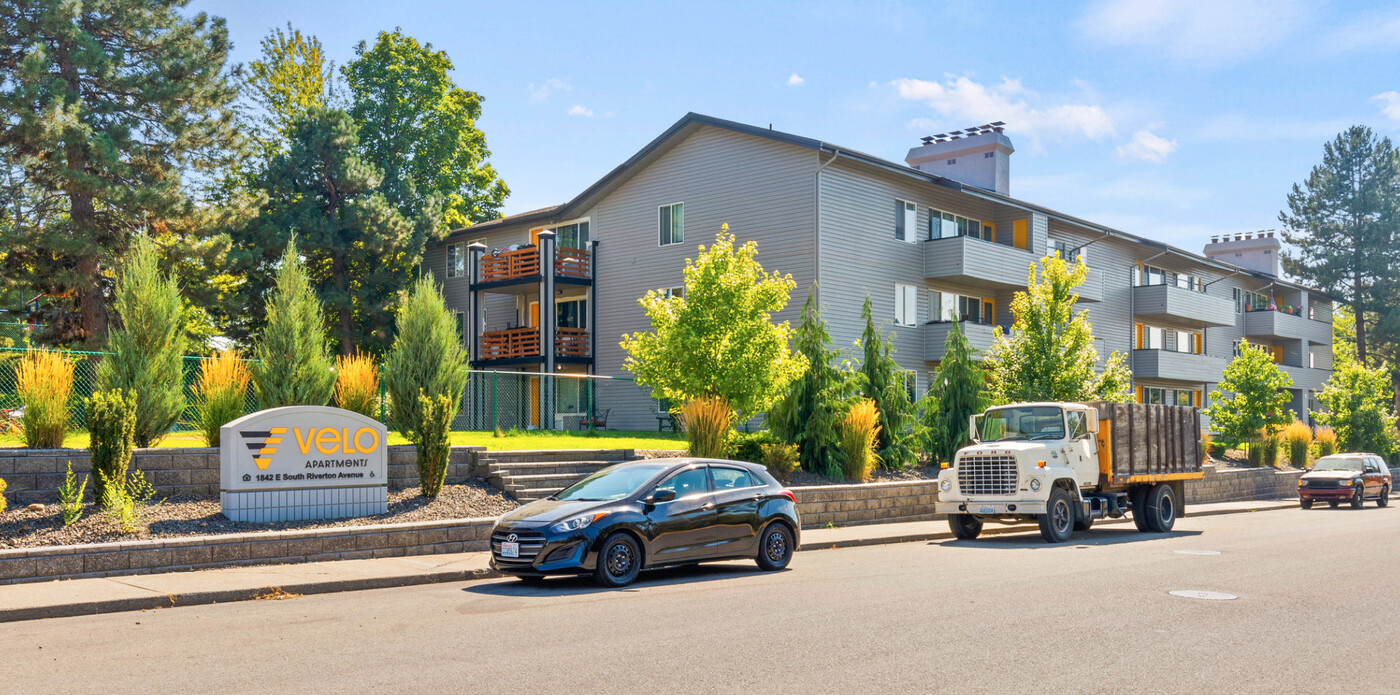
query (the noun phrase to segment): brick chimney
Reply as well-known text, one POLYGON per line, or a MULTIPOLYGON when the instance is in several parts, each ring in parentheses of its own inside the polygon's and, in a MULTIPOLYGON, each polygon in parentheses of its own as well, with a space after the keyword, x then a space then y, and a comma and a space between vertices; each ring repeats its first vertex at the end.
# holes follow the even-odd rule
POLYGON ((1015 150, 1004 131, 1005 122, 997 122, 922 138, 923 144, 910 150, 905 161, 910 167, 1009 196, 1009 157, 1015 150))

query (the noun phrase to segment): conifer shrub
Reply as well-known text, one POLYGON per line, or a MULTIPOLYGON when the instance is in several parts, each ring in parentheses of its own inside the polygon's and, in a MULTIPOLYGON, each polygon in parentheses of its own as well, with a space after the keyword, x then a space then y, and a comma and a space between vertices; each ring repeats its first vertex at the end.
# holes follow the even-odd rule
POLYGON ((1283 429, 1282 435, 1289 464, 1295 468, 1307 468, 1309 461, 1309 451, 1313 438, 1313 434, 1311 428, 1302 422, 1295 420, 1283 429))
POLYGON ((17 395, 23 407, 20 425, 25 445, 30 448, 54 449, 62 447, 70 412, 74 379, 74 365, 58 353, 42 349, 30 349, 21 359, 16 369, 17 395))
POLYGON ((1317 457, 1327 456, 1336 453, 1337 449, 1337 438, 1333 429, 1329 427, 1319 427, 1314 436, 1314 441, 1317 457))
POLYGON ((681 409, 680 420, 687 439, 690 455, 698 457, 713 458, 721 458, 725 456, 732 427, 734 414, 729 404, 725 399, 716 396, 695 398, 686 403, 681 409))
POLYGON ((411 439, 420 428, 418 421, 422 411, 417 405, 420 394, 430 397, 444 396, 450 400, 451 408, 449 420, 456 415, 467 380, 467 357, 453 317, 447 308, 437 285, 429 275, 416 282, 398 312, 396 337, 383 365, 383 380, 389 403, 389 419, 394 429, 411 439))
POLYGON ((122 267, 113 297, 113 308, 117 321, 107 338, 107 354, 97 369, 96 391, 120 389, 135 398, 137 408, 135 438, 137 446, 149 446, 168 434, 185 408, 183 388, 183 355, 186 349, 185 312, 178 285, 173 277, 160 271, 158 250, 154 243, 144 237, 137 240, 131 254, 122 267))
POLYGON ((84 497, 89 477, 85 476, 80 484, 73 472, 71 462, 69 460, 64 480, 58 489, 59 505, 65 527, 71 525, 80 519, 84 511, 84 497))
POLYGON ((455 409, 453 400, 441 395, 431 396, 419 395, 419 429, 413 437, 416 451, 421 495, 434 499, 441 491, 447 474, 450 456, 450 425, 455 409))
POLYGON ((775 434, 768 430, 761 430, 754 432, 737 432, 731 435, 727 449, 726 458, 732 460, 762 463, 765 445, 777 443, 781 441, 775 434))
POLYGON ((249 367, 260 409, 296 405, 325 405, 331 398, 336 380, 323 323, 323 306, 315 294, 292 239, 282 257, 273 293, 267 305, 265 326, 257 338, 253 353, 254 361, 249 367))
POLYGON ((197 402, 195 412, 197 424, 207 447, 220 447, 220 430, 222 426, 244 415, 246 396, 251 377, 247 363, 236 350, 225 350, 200 361, 200 369, 196 384, 197 402))
POLYGON ((780 481, 787 482, 798 466, 798 450, 796 445, 779 442, 761 443, 762 458, 760 462, 780 481))
POLYGON ((337 358, 335 397, 335 402, 337 407, 377 419, 379 400, 379 377, 378 370, 371 356, 359 352, 348 356, 343 355, 337 358))
POLYGON ((839 446, 842 457, 842 471, 846 477, 861 482, 868 481, 872 471, 879 461, 875 449, 879 428, 879 416, 874 400, 866 398, 857 400, 839 423, 839 446))
POLYGON ((125 394, 119 389, 95 392, 87 401, 87 422, 89 429, 92 478, 94 483, 94 497, 100 508, 108 509, 123 503, 126 475, 133 450, 137 416, 137 406, 134 394, 125 394))

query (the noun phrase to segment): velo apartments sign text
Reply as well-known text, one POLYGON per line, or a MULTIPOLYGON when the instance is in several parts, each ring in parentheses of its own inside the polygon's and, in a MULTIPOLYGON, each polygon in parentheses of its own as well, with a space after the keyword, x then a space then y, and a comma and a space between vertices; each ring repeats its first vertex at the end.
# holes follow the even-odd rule
POLYGON ((387 429, 378 421, 350 411, 330 407, 292 406, 259 411, 228 423, 221 428, 221 502, 224 514, 233 521, 258 522, 341 518, 378 514, 387 512, 387 429))

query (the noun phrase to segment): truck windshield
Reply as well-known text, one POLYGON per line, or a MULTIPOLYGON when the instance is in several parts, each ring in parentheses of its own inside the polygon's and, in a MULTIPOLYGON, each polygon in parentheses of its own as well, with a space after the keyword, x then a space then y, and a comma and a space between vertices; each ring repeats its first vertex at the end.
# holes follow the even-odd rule
POLYGON ((1003 408, 989 411, 983 418, 981 438, 983 442, 1013 441, 1063 439, 1065 435, 1063 414, 1061 409, 1053 406, 1028 406, 1003 408))

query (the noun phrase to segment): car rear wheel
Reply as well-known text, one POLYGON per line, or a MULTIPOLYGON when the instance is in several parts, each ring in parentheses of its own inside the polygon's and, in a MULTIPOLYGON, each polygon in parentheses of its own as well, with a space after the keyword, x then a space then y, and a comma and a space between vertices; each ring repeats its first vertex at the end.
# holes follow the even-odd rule
POLYGON ((1070 539, 1073 530, 1074 520, 1074 514, 1071 500, 1069 495, 1063 488, 1057 487, 1051 491, 1046 508, 1046 514, 1040 516, 1039 523, 1041 535, 1046 542, 1053 543, 1061 543, 1070 539))
POLYGON ((951 530, 955 538, 962 540, 974 540, 980 535, 984 523, 970 514, 949 514, 948 519, 951 530))
POLYGON ((1299 503, 1301 508, 1305 510, 1312 508, 1314 501, 1311 499, 1300 499, 1299 503))
POLYGON ((774 571, 783 569, 789 564, 794 550, 793 532, 784 523, 775 521, 769 524, 761 537, 761 541, 757 557, 757 563, 762 570, 769 571, 774 571))
POLYGON ((1354 489, 1354 493, 1352 498, 1350 504, 1353 509, 1361 509, 1364 504, 1364 485, 1359 485, 1354 489))
POLYGON ((595 582, 602 586, 613 588, 626 586, 632 583, 640 572, 642 557, 636 539, 625 533, 619 532, 611 535, 605 540, 598 558, 594 574, 595 582))
POLYGON ((1389 486, 1383 486, 1379 497, 1376 504, 1380 507, 1387 507, 1390 494, 1390 490, 1389 486))
POLYGON ((1146 496, 1146 515, 1149 528, 1152 532, 1164 533, 1172 530, 1177 514, 1177 505, 1174 492, 1169 484, 1159 483, 1149 490, 1146 496))

